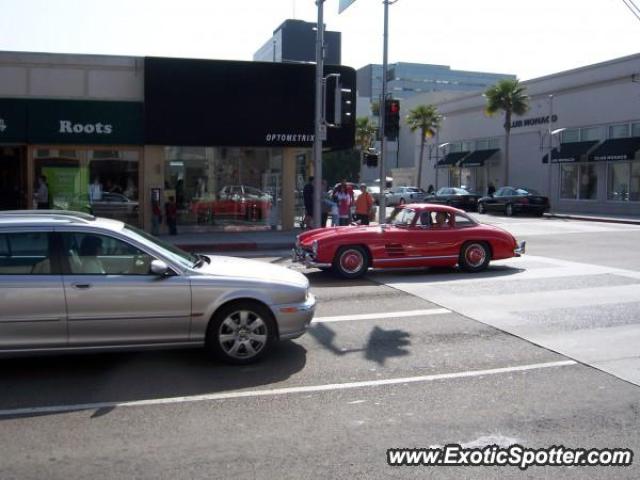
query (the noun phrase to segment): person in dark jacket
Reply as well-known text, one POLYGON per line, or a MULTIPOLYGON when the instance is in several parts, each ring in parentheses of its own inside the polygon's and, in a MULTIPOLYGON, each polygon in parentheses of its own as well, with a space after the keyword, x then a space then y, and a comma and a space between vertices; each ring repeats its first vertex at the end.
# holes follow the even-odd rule
POLYGON ((314 188, 313 183, 315 178, 312 176, 305 185, 303 189, 303 200, 304 204, 305 212, 304 224, 305 228, 311 228, 313 221, 313 206, 314 188))

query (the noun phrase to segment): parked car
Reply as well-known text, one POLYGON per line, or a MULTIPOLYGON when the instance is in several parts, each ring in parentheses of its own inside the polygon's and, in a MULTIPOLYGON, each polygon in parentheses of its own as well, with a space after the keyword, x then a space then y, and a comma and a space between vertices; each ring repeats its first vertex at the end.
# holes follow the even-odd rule
POLYGON ((498 227, 479 223, 463 211, 449 206, 423 203, 398 206, 393 212, 386 225, 378 226, 360 226, 317 229, 301 233, 297 238, 295 247, 292 253, 294 262, 325 270, 331 270, 344 278, 357 278, 365 274, 369 268, 402 268, 448 266, 458 266, 467 272, 476 272, 486 269, 490 261, 519 256, 525 252, 525 242, 518 243, 510 233, 498 227))
POLYGON ((478 213, 495 212, 504 212, 507 216, 511 216, 517 213, 530 213, 541 217, 550 207, 548 197, 541 195, 533 189, 522 187, 514 187, 506 186, 499 189, 491 196, 482 197, 478 202, 478 213))
POLYGON ((402 205, 408 203, 414 203, 423 201, 426 196, 426 192, 422 189, 417 187, 403 186, 398 187, 393 187, 386 191, 385 192, 386 205, 389 206, 402 205))
POLYGON ((482 197, 482 195, 468 191, 468 189, 452 187, 442 187, 433 194, 426 197, 425 201, 432 203, 445 204, 469 211, 476 211, 478 199, 482 197))
POLYGON ((199 220, 215 216, 228 217, 253 221, 263 220, 268 218, 272 202, 272 196, 256 188, 244 185, 235 185, 233 186, 224 186, 220 191, 216 197, 212 196, 197 198, 193 199, 191 205, 192 212, 196 215, 199 220))
POLYGON ((0 355, 181 347, 204 347, 223 361, 239 364, 252 362, 262 357, 277 340, 296 338, 305 333, 314 314, 315 298, 309 291, 309 282, 301 273, 267 263, 243 259, 187 253, 136 228, 120 222, 77 212, 37 210, 0 212, 0 355))

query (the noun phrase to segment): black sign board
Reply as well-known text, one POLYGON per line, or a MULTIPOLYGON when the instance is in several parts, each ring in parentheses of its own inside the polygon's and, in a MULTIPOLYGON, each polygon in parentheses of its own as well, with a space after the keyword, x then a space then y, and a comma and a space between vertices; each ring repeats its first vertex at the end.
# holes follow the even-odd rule
MULTIPOLYGON (((145 143, 159 145, 224 146, 292 146, 311 147, 314 136, 314 102, 315 66, 310 64, 295 64, 158 58, 145 58, 145 143)), ((329 130, 325 146, 334 149, 353 148, 355 128, 353 124, 329 130)), ((341 66, 326 66, 325 73, 340 73, 343 88, 353 90, 352 118, 355 118, 356 73, 354 69, 341 66)))
POLYGON ((14 99, 0 99, 0 143, 25 143, 27 139, 27 109, 24 100, 14 99))

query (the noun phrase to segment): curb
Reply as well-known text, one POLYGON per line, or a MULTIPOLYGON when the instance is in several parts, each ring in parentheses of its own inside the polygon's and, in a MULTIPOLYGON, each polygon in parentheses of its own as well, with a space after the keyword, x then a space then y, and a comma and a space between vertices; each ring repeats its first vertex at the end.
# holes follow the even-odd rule
POLYGON ((262 250, 266 251, 273 250, 288 250, 294 247, 294 242, 281 242, 277 243, 271 242, 266 243, 246 242, 235 242, 237 243, 232 243, 190 244, 176 244, 177 247, 189 252, 218 252, 241 251, 258 251, 262 250))
POLYGON ((595 217, 565 214, 552 214, 546 213, 545 216, 553 218, 566 219, 582 221, 587 221, 605 223, 627 224, 630 225, 640 225, 640 218, 636 220, 636 219, 617 218, 595 217))

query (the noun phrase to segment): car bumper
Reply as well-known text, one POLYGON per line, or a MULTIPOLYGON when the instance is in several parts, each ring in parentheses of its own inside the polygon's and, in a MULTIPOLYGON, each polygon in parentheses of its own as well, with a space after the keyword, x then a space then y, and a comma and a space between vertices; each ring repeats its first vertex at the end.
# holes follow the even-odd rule
POLYGON ((312 253, 303 249, 299 247, 295 247, 297 248, 292 249, 292 261, 295 263, 300 263, 309 268, 326 268, 331 267, 331 263, 327 263, 317 262, 314 258, 312 253))
POLYGON ((293 304, 278 305, 273 308, 278 325, 279 337, 281 340, 297 338, 304 334, 308 329, 315 312, 316 300, 314 295, 309 293, 305 302, 293 304))
POLYGON ((526 241, 521 241, 514 250, 514 256, 518 257, 525 254, 526 245, 526 241))

